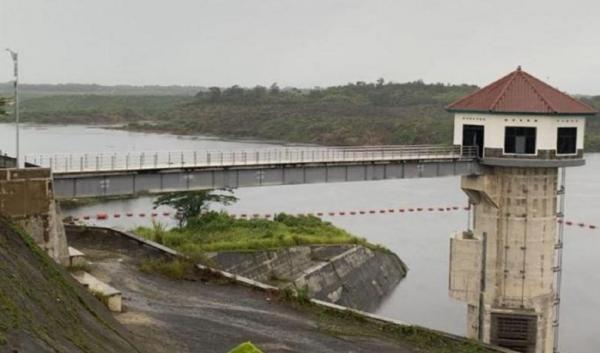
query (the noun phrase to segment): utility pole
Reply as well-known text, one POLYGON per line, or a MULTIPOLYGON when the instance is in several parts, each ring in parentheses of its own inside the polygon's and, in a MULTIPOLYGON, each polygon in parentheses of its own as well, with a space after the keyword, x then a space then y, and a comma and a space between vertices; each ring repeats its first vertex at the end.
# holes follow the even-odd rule
POLYGON ((20 131, 19 108, 19 103, 18 80, 18 53, 8 48, 6 50, 10 53, 14 66, 14 109, 16 128, 16 154, 17 168, 21 168, 23 167, 20 155, 20 131))

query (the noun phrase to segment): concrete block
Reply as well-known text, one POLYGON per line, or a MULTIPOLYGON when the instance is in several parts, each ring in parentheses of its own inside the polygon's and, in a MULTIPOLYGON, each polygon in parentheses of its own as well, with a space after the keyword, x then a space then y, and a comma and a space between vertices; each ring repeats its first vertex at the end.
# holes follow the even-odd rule
POLYGON ((99 280, 95 277, 88 273, 83 271, 80 271, 73 273, 73 277, 93 294, 108 307, 108 309, 114 312, 122 312, 122 296, 121 292, 107 284, 99 280))
POLYGON ((452 298, 474 305, 478 304, 480 290, 482 258, 483 251, 481 239, 473 238, 462 232, 453 235, 450 241, 450 264, 449 293, 452 298))
POLYGON ((78 250, 74 248, 69 246, 68 248, 69 260, 69 266, 75 266, 84 265, 86 262, 85 258, 85 254, 78 250))

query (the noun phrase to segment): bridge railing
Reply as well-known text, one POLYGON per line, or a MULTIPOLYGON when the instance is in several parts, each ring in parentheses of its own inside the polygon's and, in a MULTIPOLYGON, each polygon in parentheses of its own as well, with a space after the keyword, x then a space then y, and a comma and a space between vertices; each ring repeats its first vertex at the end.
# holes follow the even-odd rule
POLYGON ((171 152, 167 151, 116 153, 87 153, 25 155, 25 161, 42 167, 49 167, 56 173, 98 172, 174 168, 245 166, 268 165, 272 164, 362 162, 379 161, 474 158, 478 155, 475 147, 420 145, 418 146, 372 146, 350 147, 290 147, 227 151, 181 151, 171 152))

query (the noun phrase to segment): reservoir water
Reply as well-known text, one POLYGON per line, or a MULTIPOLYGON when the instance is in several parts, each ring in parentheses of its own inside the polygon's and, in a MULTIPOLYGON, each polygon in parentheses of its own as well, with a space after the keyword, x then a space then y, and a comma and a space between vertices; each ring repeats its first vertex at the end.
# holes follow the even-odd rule
MULTIPOLYGON (((467 215, 464 211, 447 212, 422 212, 326 217, 333 223, 372 242, 383 244, 398 254, 410 268, 409 274, 379 308, 378 314, 425 326, 458 334, 465 334, 466 305, 447 298, 449 234, 466 227, 467 215)), ((448 178, 391 180, 385 181, 244 188, 234 191, 240 202, 226 208, 231 212, 252 214, 284 212, 297 213, 401 208, 461 206, 466 205, 466 197, 459 188, 459 177, 448 178)), ((593 230, 566 226, 561 313, 561 351, 572 353, 600 352, 600 229, 593 230)), ((249 149, 273 145, 265 142, 219 140, 212 138, 138 133, 83 126, 45 126, 23 125, 22 136, 22 153, 102 152, 249 149)), ((587 166, 567 169, 567 220, 600 225, 600 154, 587 154, 587 166)), ((65 212, 72 215, 94 214, 101 211, 127 213, 151 212, 152 200, 149 196, 131 200, 112 201, 65 212)), ((14 126, 0 123, 0 150, 14 155, 14 126)), ((128 229, 140 224, 149 224, 149 218, 121 219, 101 223, 128 229)), ((168 218, 159 218, 164 222, 168 222, 168 218)))

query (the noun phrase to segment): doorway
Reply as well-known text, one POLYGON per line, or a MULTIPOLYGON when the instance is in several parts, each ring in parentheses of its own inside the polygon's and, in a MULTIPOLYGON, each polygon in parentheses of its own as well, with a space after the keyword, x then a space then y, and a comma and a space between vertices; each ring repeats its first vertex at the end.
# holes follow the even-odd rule
POLYGON ((463 125, 463 139, 462 146, 473 146, 477 147, 478 158, 483 158, 484 140, 484 126, 480 125, 463 125))

